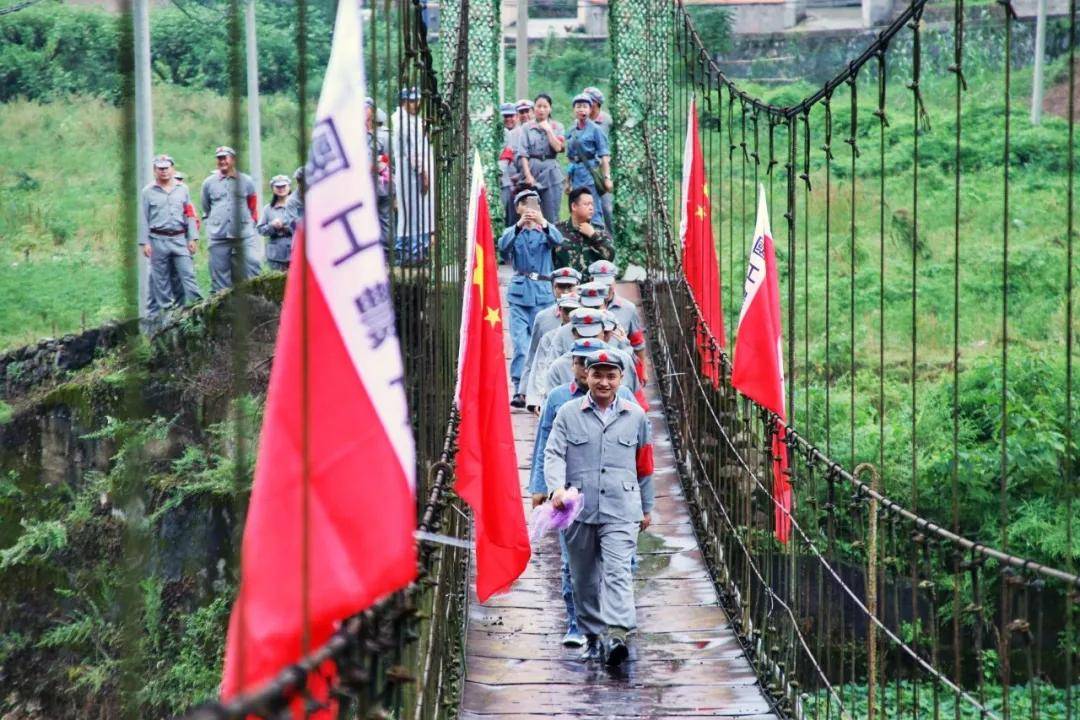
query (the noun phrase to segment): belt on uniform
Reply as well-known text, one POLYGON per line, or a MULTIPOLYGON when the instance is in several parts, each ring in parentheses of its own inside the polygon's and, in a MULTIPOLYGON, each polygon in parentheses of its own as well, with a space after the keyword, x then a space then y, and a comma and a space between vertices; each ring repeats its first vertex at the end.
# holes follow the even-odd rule
POLYGON ((530 280, 534 280, 551 281, 551 275, 546 275, 540 274, 536 272, 522 272, 518 271, 515 274, 526 278, 530 280))
POLYGON ((554 154, 550 154, 552 155, 534 156, 530 155, 529 158, 536 160, 550 160, 555 159, 556 155, 554 154))
POLYGON ((151 228, 150 232, 154 234, 170 237, 180 236, 186 233, 186 230, 170 230, 151 228))

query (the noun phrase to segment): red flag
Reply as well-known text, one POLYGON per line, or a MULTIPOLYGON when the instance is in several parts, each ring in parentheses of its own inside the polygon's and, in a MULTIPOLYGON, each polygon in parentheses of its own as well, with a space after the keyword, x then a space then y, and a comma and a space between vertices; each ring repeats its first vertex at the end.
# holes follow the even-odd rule
POLYGON ((786 473, 788 465, 784 426, 786 417, 781 320, 777 266, 769 222, 764 187, 760 185, 756 226, 745 283, 745 295, 738 324, 732 373, 732 385, 747 397, 780 416, 773 438, 774 499, 779 505, 775 511, 775 533, 780 542, 787 542, 790 535, 791 488, 786 473))
MULTIPOLYGON (((683 252, 682 258, 684 273, 701 313, 702 319, 722 349, 726 346, 720 291, 720 277, 711 220, 711 206, 702 150, 699 137, 696 104, 692 98, 689 107, 683 162, 683 212, 680 229, 683 252)), ((719 383, 719 357, 710 350, 707 333, 700 331, 698 341, 703 373, 712 380, 715 388, 719 383)))
MULTIPOLYGON (((240 588, 229 626, 222 689, 223 700, 258 687, 327 641, 340 621, 409 583, 416 575, 414 473, 414 447, 402 383, 402 366, 365 142, 362 134, 335 130, 363 127, 364 94, 360 23, 356 3, 341 2, 338 9, 333 48, 314 127, 311 158, 306 168, 305 229, 296 234, 283 304, 252 491, 243 540, 240 588)), ((326 700, 325 683, 318 678, 308 686, 318 700, 326 700)))
POLYGON ((477 594, 482 603, 493 594, 508 589, 524 570, 530 557, 530 545, 526 527, 510 413, 508 384, 503 335, 504 322, 496 266, 495 248, 479 156, 474 161, 469 220, 469 247, 467 259, 458 374, 457 401, 460 414, 455 490, 472 508, 476 526, 477 594))

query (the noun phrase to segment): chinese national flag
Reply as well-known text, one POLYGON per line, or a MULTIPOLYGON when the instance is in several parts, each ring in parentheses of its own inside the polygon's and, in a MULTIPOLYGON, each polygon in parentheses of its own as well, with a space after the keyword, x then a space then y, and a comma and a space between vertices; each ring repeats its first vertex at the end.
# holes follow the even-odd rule
POLYGON ((745 295, 738 324, 732 373, 732 385, 745 395, 778 416, 778 426, 773 436, 773 467, 774 475, 773 496, 777 505, 774 515, 776 536, 782 543, 789 540, 791 527, 792 491, 787 475, 788 461, 784 425, 786 417, 781 321, 777 267, 773 240, 770 228, 764 188, 759 185, 759 199, 755 231, 745 283, 745 295))
MULTIPOLYGON (((711 220, 711 207, 699 135, 695 100, 691 99, 689 108, 683 161, 683 192, 684 204, 680 230, 683 252, 682 258, 684 273, 701 313, 702 319, 722 349, 726 345, 720 293, 720 277, 711 220)), ((719 384, 719 357, 710 352, 707 333, 701 331, 698 338, 699 350, 704 374, 712 380, 714 387, 719 384)))
POLYGON ((503 335, 504 322, 496 266, 495 248, 479 156, 474 161, 469 220, 469 246, 462 321, 457 400, 460 416, 455 490, 471 507, 474 515, 477 564, 477 596, 483 603, 493 594, 507 589, 522 573, 530 559, 530 545, 525 521, 511 421, 503 335))
MULTIPOLYGON (((366 142, 360 133, 336 133, 332 152, 353 162, 330 164, 314 152, 306 170, 305 225, 296 235, 282 309, 242 547, 240 587, 228 626, 221 697, 226 700, 258 688, 326 642, 342 621, 412 581, 416 574, 414 473, 415 453, 402 380, 402 363, 379 228, 366 142)), ((340 2, 332 51, 316 117, 316 132, 363 127, 365 110, 360 18, 356 2, 340 2)), ((330 704, 327 682, 334 668, 326 667, 305 682, 312 699, 330 704)), ((329 709, 305 714, 302 697, 292 705, 295 717, 329 717, 329 709)))

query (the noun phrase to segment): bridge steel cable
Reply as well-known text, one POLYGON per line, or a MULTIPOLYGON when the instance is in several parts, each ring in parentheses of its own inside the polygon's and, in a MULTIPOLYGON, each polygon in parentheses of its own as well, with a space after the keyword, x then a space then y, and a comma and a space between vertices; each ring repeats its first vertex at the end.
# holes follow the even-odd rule
MULTIPOLYGON (((997 518, 989 535, 963 521, 962 464, 967 411, 961 391, 969 320, 960 299, 967 275, 964 174, 971 159, 963 128, 967 89, 964 1, 954 0, 949 53, 927 55, 923 0, 912 0, 866 49, 828 81, 793 105, 779 105, 751 93, 726 76, 699 36, 681 2, 674 8, 673 98, 697 97, 721 263, 726 262, 728 331, 734 336, 739 309, 731 303, 754 209, 746 194, 755 191, 764 161, 772 216, 787 220, 787 243, 777 248, 786 305, 790 478, 795 490, 792 541, 784 547, 771 536, 777 503, 772 496, 770 436, 776 418, 732 391, 728 357, 705 324, 683 277, 651 268, 644 299, 652 323, 661 385, 701 543, 727 608, 766 690, 782 712, 805 717, 875 716, 863 703, 867 694, 897 718, 1047 717, 1074 716, 1076 609, 1080 588, 1071 554, 1060 568, 1010 553, 1015 453, 1010 349, 1018 343, 1011 304, 1016 261, 1010 252, 1012 143, 1011 98, 1015 17, 1008 2, 991 16, 1003 45, 1001 183, 999 380, 996 384, 997 518), (936 442, 918 420, 938 402, 924 374, 935 353, 922 348, 936 327, 927 321, 937 284, 928 273, 924 143, 933 139, 925 87, 935 70, 952 73, 950 279, 952 318, 937 321, 949 329, 945 503, 925 493, 930 469, 920 456, 936 442), (906 319, 885 303, 898 285, 907 285, 906 319), (787 174, 788 196, 776 207, 774 167, 787 174), (703 381, 701 369, 714 362, 721 367, 719 388, 703 381), (722 148, 726 132, 727 168, 712 159, 714 133, 722 148), (911 209, 886 217, 886 209, 905 194, 911 209), (833 149, 834 129, 850 148, 842 162, 833 149), (859 86, 878 90, 869 104, 859 101, 859 86), (894 454, 898 437, 909 449, 898 467, 894 454), (898 256, 888 242, 890 234, 909 246, 898 256), (889 82, 904 82, 909 93, 888 94, 889 82), (908 161, 900 172, 889 165, 907 149, 908 161), (909 109, 899 126, 891 128, 889 114, 909 109), (878 122, 859 122, 859 109, 868 107, 878 122), (927 508, 944 505, 943 518, 932 518, 927 508), (861 160, 875 133, 877 152, 861 160), (897 63, 897 47, 909 53, 897 63)), ((1068 157, 1063 257, 1064 387, 1061 394, 1060 501, 1066 507, 1065 548, 1072 548, 1072 499, 1075 492, 1072 395, 1073 327, 1074 137, 1070 122, 1061 155, 1068 157)), ((670 244, 653 255, 679 257, 678 242, 666 212, 655 213, 650 238, 670 244)), ((1069 118, 1075 109, 1075 0, 1068 6, 1069 118)), ((657 182, 655 208, 680 208, 680 197, 666 203, 657 182)))

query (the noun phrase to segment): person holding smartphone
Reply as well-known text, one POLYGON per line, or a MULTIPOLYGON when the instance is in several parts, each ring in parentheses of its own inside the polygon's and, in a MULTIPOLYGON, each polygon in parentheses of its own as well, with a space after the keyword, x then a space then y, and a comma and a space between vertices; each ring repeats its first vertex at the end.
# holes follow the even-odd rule
MULTIPOLYGON (((531 332, 537 312, 555 302, 551 286, 552 266, 552 251, 564 241, 558 229, 545 218, 540 208, 540 198, 536 190, 526 189, 516 193, 515 204, 518 215, 518 221, 506 229, 498 242, 498 251, 504 262, 512 266, 514 273, 506 291, 510 314, 509 328, 513 347, 511 366, 512 387, 518 388, 524 368, 525 358, 531 343, 531 332)), ((525 408, 525 397, 519 391, 510 402, 513 407, 525 408)))

